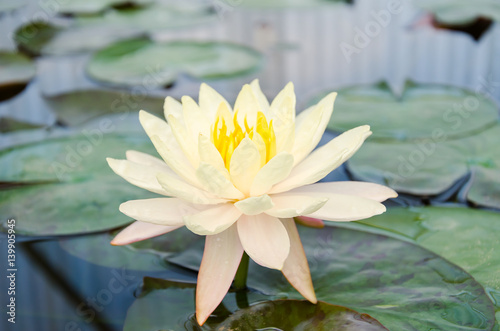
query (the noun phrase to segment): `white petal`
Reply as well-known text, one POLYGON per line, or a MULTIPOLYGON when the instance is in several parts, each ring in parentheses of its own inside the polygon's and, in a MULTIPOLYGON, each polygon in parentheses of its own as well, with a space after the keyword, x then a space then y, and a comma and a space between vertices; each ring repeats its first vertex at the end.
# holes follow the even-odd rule
POLYGON ((186 128, 190 131, 193 140, 197 141, 198 135, 201 133, 205 135, 210 135, 210 126, 212 122, 212 118, 209 119, 209 114, 205 111, 201 109, 198 105, 192 98, 187 96, 183 96, 182 99, 183 110, 184 120, 186 124, 186 128))
POLYGON ((272 103, 270 107, 270 117, 272 118, 275 131, 279 131, 281 127, 287 127, 295 122, 295 112, 296 100, 293 83, 289 82, 283 89, 275 98, 272 103))
POLYGON ((199 103, 200 107, 203 111, 207 113, 208 118, 212 121, 215 117, 215 115, 221 103, 226 105, 227 109, 231 110, 231 107, 224 97, 223 97, 216 91, 208 85, 203 82, 200 87, 199 96, 199 103))
POLYGON ((199 188, 203 187, 199 182, 196 177, 195 169, 191 163, 186 156, 179 147, 174 149, 170 148, 168 142, 158 136, 152 136, 151 139, 156 149, 162 158, 169 167, 171 169, 179 176, 187 182, 199 188))
POLYGON ((143 110, 139 111, 139 119, 142 126, 145 131, 150 138, 156 135, 162 138, 170 141, 170 137, 167 138, 166 135, 170 134, 171 132, 169 125, 167 122, 143 110))
POLYGON ((226 168, 223 160, 218 150, 217 149, 207 136, 200 134, 198 140, 198 150, 201 163, 202 162, 210 164, 214 167, 227 178, 229 179, 229 173, 226 168))
POLYGON ((281 270, 288 255, 290 250, 290 243, 286 229, 279 219, 265 214, 250 216, 243 215, 237 222, 238 233, 242 246, 249 256, 257 263, 265 267, 281 270))
POLYGON ((382 185, 372 183, 351 181, 344 181, 340 182, 324 182, 300 187, 290 191, 287 193, 298 193, 296 194, 307 193, 316 196, 329 197, 324 193, 331 194, 339 194, 356 196, 380 202, 384 201, 390 198, 394 198, 398 196, 396 192, 390 188, 382 185))
POLYGON ((119 210, 126 215, 137 220, 150 223, 169 226, 184 226, 183 217, 185 216, 199 212, 207 209, 207 206, 192 204, 180 199, 172 198, 156 198, 152 199, 131 200, 121 204, 119 210))
POLYGON ((239 191, 248 196, 250 193, 250 189, 254 179, 259 170, 260 170, 261 162, 260 154, 258 149, 252 141, 246 136, 240 143, 233 153, 230 162, 230 172, 231 180, 239 191))
MULTIPOLYGON (((162 172, 153 167, 139 164, 126 160, 119 160, 110 158, 106 158, 108 164, 113 171, 130 183, 134 185, 152 192, 163 195, 169 195, 169 193, 160 185, 156 179, 156 174, 162 172)), ((165 169, 167 172, 169 169, 165 169)))
POLYGON ((242 214, 232 203, 222 204, 216 205, 211 208, 196 214, 191 215, 184 217, 184 221, 187 228, 193 232, 200 235, 211 235, 219 233, 225 230, 235 223, 242 214))
POLYGON ((198 141, 194 141, 193 137, 186 127, 177 119, 173 116, 169 114, 168 121, 169 121, 171 130, 178 144, 181 148, 184 154, 190 162, 193 167, 197 167, 199 163, 198 145, 197 147, 198 141))
POLYGON ((260 106, 260 108, 265 115, 267 115, 270 106, 268 101, 266 97, 262 91, 260 87, 259 81, 260 80, 256 79, 251 82, 250 86, 252 89, 254 94, 257 99, 260 106))
POLYGON ((235 102, 234 111, 238 111, 237 120, 241 127, 244 127, 245 119, 246 117, 247 122, 250 127, 255 127, 256 123, 257 116, 257 112, 261 110, 259 102, 252 89, 249 84, 245 84, 239 94, 235 102))
POLYGON ((326 204, 328 198, 294 194, 291 194, 287 193, 276 194, 271 197, 274 204, 274 207, 264 212, 274 217, 287 218, 310 214, 318 210, 326 204))
POLYGON ((168 120, 169 115, 172 115, 183 123, 183 112, 181 103, 169 96, 165 98, 164 107, 164 118, 168 120))
POLYGON ((252 197, 239 201, 234 204, 236 208, 238 208, 243 214, 248 215, 256 215, 261 213, 267 210, 273 208, 274 204, 270 197, 266 195, 256 197, 252 197))
POLYGON ((119 233, 114 238, 111 242, 112 245, 125 245, 129 244, 161 235, 173 231, 183 226, 166 226, 148 223, 146 222, 136 221, 124 229, 119 233))
POLYGON ((312 153, 301 163, 294 167, 288 178, 277 184, 272 188, 270 193, 277 193, 287 191, 302 186, 314 183, 325 177, 329 173, 351 157, 361 146, 365 139, 371 134, 370 127, 365 125, 350 130, 333 139, 325 145, 319 148, 312 153))
POLYGON ((266 193, 270 190, 272 186, 288 177, 292 169, 293 165, 293 156, 289 153, 285 152, 281 152, 273 158, 259 170, 255 177, 250 190, 250 196, 258 196, 266 193))
POLYGON ((243 199, 244 196, 223 173, 219 172, 215 167, 210 164, 201 162, 196 172, 197 177, 200 182, 204 186, 207 191, 211 193, 215 196, 226 199, 243 199))
POLYGON ((328 95, 324 98, 315 106, 304 111, 297 117, 295 137, 295 143, 292 150, 295 160, 295 165, 300 162, 316 147, 324 133, 333 111, 333 106, 337 93, 333 92, 328 95))
POLYGON ((306 256, 295 224, 294 219, 280 219, 287 231, 290 241, 290 252, 283 266, 282 272, 287 279, 297 291, 303 295, 306 299, 313 303, 317 303, 316 297, 306 256))
POLYGON ((195 204, 214 204, 226 202, 226 200, 212 195, 210 193, 193 186, 185 182, 178 177, 166 173, 162 173, 157 176, 157 181, 162 188, 172 196, 176 197, 195 204))
POLYGON ((332 193, 327 195, 329 198, 325 205, 317 211, 310 214, 303 214, 307 216, 324 220, 337 221, 343 222, 364 219, 375 215, 379 215, 387 210, 384 205, 376 201, 360 197, 350 195, 334 194, 332 193))
POLYGON ((243 249, 237 234, 236 227, 233 226, 224 231, 216 235, 206 236, 205 247, 198 277, 196 292, 196 317, 199 324, 203 325, 206 320, 217 307, 223 299, 229 289, 237 271, 243 253, 243 249))
POLYGON ((157 167, 158 169, 163 168, 168 168, 167 164, 162 160, 152 155, 137 151, 133 150, 130 150, 126 151, 126 158, 130 161, 139 164, 157 167))

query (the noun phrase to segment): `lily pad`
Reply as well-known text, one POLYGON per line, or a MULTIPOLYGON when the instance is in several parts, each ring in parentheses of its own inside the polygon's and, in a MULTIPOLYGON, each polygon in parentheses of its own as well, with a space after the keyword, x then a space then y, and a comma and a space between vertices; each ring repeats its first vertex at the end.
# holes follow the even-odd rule
POLYGON ((359 313, 350 309, 321 302, 316 305, 303 301, 293 300, 285 300, 267 301, 267 296, 251 291, 245 291, 234 293, 230 292, 202 328, 198 325, 194 317, 195 303, 195 284, 181 283, 146 277, 140 295, 128 310, 123 330, 182 330, 245 330, 268 329, 291 330, 387 330, 380 323, 368 315, 359 313))
POLYGON ((497 319, 500 320, 500 275, 499 271, 500 261, 500 213, 464 208, 436 207, 421 207, 419 208, 391 208, 384 214, 365 220, 353 223, 348 225, 366 231, 375 230, 379 233, 400 237, 418 244, 440 255, 463 268, 482 284, 496 305, 497 319))
POLYGON ((367 141, 347 164, 348 169, 356 179, 384 184, 389 186, 400 192, 428 196, 436 195, 445 191, 462 178, 471 174, 469 181, 462 191, 464 198, 475 204, 495 208, 500 208, 500 177, 496 175, 500 167, 500 150, 497 145, 500 137, 500 124, 464 139, 450 140, 444 135, 437 139, 426 139, 416 142, 387 143, 376 141, 367 141))
POLYGON ((44 126, 36 124, 17 120, 12 118, 6 117, 0 117, 0 133, 5 133, 23 130, 27 130, 40 128, 44 126))
MULTIPOLYGON (((332 304, 344 306, 371 315, 391 330, 415 330, 434 328, 438 330, 490 330, 495 321, 494 306, 481 285, 462 269, 433 253, 407 242, 375 234, 336 227, 326 227, 322 229, 301 228, 299 230, 308 259, 318 299, 332 304)), ((273 300, 278 298, 301 299, 300 295, 293 289, 279 272, 261 267, 251 261, 248 287, 270 296, 273 300)), ((187 247, 179 254, 167 256, 167 260, 182 267, 198 270, 203 250, 203 240, 194 241, 185 242, 187 247)), ((183 233, 175 231, 161 237, 165 240, 173 240, 183 233)))
MULTIPOLYGON (((16 219, 16 233, 27 235, 64 235, 100 231, 117 227, 129 223, 130 219, 117 211, 120 203, 129 200, 157 196, 131 185, 115 175, 106 164, 105 157, 123 157, 126 150, 130 148, 153 153, 153 149, 148 139, 143 136, 104 135, 103 131, 93 130, 83 130, 81 136, 46 140, 41 142, 7 149, 0 153, 0 183, 14 183, 13 188, 0 190, 0 214, 4 220, 11 217, 16 219)), ((110 127, 103 125, 102 129, 110 127)))
POLYGON ((188 243, 199 241, 201 238, 184 228, 176 230, 173 234, 156 237, 129 245, 123 246, 113 246, 109 244, 118 231, 114 231, 92 235, 82 236, 75 238, 64 238, 60 239, 60 244, 62 248, 72 255, 94 264, 110 268, 146 271, 161 271, 167 268, 165 261, 167 257, 182 252, 188 243))
POLYGON ((19 27, 14 34, 14 39, 19 49, 32 56, 45 55, 65 55, 98 50, 120 40, 138 37, 154 32, 206 23, 214 20, 215 14, 206 7, 196 8, 182 8, 160 5, 156 5, 143 8, 138 8, 122 10, 111 10, 100 16, 74 19, 70 24, 63 25, 44 22, 32 22, 19 27))
POLYGON ((99 26, 75 26, 69 27, 43 22, 32 22, 19 27, 14 34, 14 40, 19 50, 31 56, 48 55, 65 55, 72 54, 94 50, 104 47, 118 40, 134 37, 143 34, 135 28, 115 29, 106 29, 99 26))
POLYGON ((87 65, 86 70, 90 77, 101 82, 115 85, 160 87, 167 86, 173 83, 179 73, 185 73, 200 79, 207 79, 226 78, 249 74, 258 69, 262 60, 262 55, 250 48, 240 45, 222 42, 174 41, 162 43, 156 43, 146 38, 141 38, 118 42, 96 53, 87 65))
POLYGON ((340 89, 335 106, 336 110, 332 115, 328 128, 334 131, 343 132, 357 126, 366 124, 370 125, 374 133, 370 140, 394 140, 403 141, 435 137, 437 135, 445 135, 450 139, 470 136, 498 123, 498 107, 495 102, 472 91, 450 86, 443 85, 421 84, 407 83, 403 91, 399 92, 393 91, 385 82, 373 85, 363 85, 340 89))
POLYGON ((228 330, 240 331, 262 329, 301 331, 327 330, 340 331, 367 331, 388 330, 377 321, 367 314, 361 314, 353 310, 340 306, 333 305, 323 302, 312 304, 306 301, 290 300, 279 300, 267 302, 259 303, 248 308, 237 311, 216 328, 221 331, 228 330))
POLYGON ((21 54, 12 52, 0 52, 0 102, 9 99, 23 91, 30 81, 32 80, 36 73, 36 67, 33 61, 21 54))
POLYGON ((137 109, 142 109, 154 114, 162 115, 164 98, 141 94, 133 93, 126 91, 96 90, 90 90, 78 90, 50 96, 43 96, 44 100, 55 113, 60 122, 66 125, 75 126, 80 125, 90 120, 105 115, 123 113, 123 116, 128 116, 130 112, 137 114, 137 109))
POLYGON ((447 24, 460 25, 471 23, 480 17, 489 18, 496 21, 500 21, 500 2, 493 0, 477 0, 472 2, 467 0, 414 0, 416 5, 432 13, 438 22, 447 24))
POLYGON ((97 14, 103 11, 108 8, 115 6, 122 6, 127 5, 138 6, 148 4, 152 2, 151 0, 66 0, 60 4, 57 8, 57 12, 61 14, 82 14, 86 15, 93 14, 97 14))

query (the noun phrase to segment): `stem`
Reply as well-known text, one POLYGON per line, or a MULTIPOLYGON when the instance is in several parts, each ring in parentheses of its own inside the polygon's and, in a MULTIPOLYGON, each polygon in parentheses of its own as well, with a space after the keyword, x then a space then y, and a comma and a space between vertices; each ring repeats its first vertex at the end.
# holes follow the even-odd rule
POLYGON ((239 266, 235 276, 233 284, 233 288, 236 290, 241 290, 246 289, 246 285, 248 272, 249 261, 249 257, 246 252, 243 252, 243 255, 239 266))

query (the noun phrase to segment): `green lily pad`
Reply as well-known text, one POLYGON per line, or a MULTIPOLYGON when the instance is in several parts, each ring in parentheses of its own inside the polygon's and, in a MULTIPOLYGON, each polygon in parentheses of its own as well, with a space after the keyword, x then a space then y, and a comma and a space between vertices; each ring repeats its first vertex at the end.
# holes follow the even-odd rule
POLYGON ((496 208, 500 208, 500 177, 496 175, 500 166, 500 149, 498 149, 498 141, 500 137, 500 124, 474 135, 463 139, 453 140, 447 140, 445 135, 437 139, 426 139, 416 142, 388 143, 376 141, 368 141, 363 146, 347 163, 348 169, 356 179, 384 184, 389 186, 400 192, 428 196, 437 195, 449 189, 459 180, 472 173, 468 183, 463 189, 463 197, 473 203, 478 205, 496 208))
POLYGON ((68 27, 44 22, 32 22, 21 26, 14 32, 14 40, 19 50, 31 56, 48 55, 65 55, 72 54, 94 50, 104 47, 118 40, 134 37, 143 34, 135 28, 115 29, 111 28, 107 29, 100 26, 72 26, 68 27))
POLYGON ((65 55, 98 50, 120 40, 143 36, 149 33, 170 29, 175 29, 214 21, 215 14, 206 7, 197 8, 179 8, 171 6, 156 5, 147 7, 122 10, 111 10, 100 16, 79 18, 66 25, 61 25, 44 22, 30 22, 20 27, 15 31, 14 38, 18 48, 31 56, 48 55, 65 55))
POLYGON ((352 223, 348 225, 366 231, 375 230, 379 233, 390 235, 412 241, 440 255, 463 268, 482 284, 496 305, 497 319, 500 320, 500 275, 499 271, 500 257, 500 213, 464 208, 434 207, 420 207, 418 208, 390 208, 386 213, 367 220, 352 223))
POLYGON ((12 52, 0 52, 0 102, 9 99, 23 91, 30 81, 32 80, 36 73, 36 67, 33 61, 21 54, 12 52))
POLYGON ((253 291, 229 292, 223 302, 201 328, 197 323, 194 316, 195 306, 195 284, 180 283, 145 277, 141 293, 128 311, 123 330, 182 330, 251 330, 277 327, 281 330, 387 330, 377 321, 367 314, 362 314, 347 308, 320 302, 316 305, 303 301, 291 300, 266 301, 270 298, 253 291))
POLYGON ((94 264, 110 268, 146 271, 161 271, 166 269, 165 259, 169 256, 182 252, 185 248, 187 243, 198 241, 200 237, 194 234, 185 228, 177 230, 169 235, 156 237, 129 245, 123 246, 113 246, 109 244, 118 231, 115 231, 71 238, 63 238, 59 241, 62 248, 72 255, 94 264))
MULTIPOLYGON (((347 307, 374 317, 389 329, 400 330, 427 329, 431 328, 447 330, 490 330, 495 321, 493 304, 484 291, 483 287, 462 269, 433 253, 407 242, 375 234, 334 227, 315 229, 301 227, 299 231, 307 255, 318 300, 347 307)), ((293 289, 279 272, 261 267, 251 261, 248 282, 249 287, 267 295, 272 299, 282 298, 301 299, 300 295, 293 289)), ((185 244, 189 246, 179 254, 166 257, 169 262, 194 270, 198 270, 203 250, 203 239, 185 244)), ((182 233, 175 231, 164 236, 164 240, 172 240, 182 233)))
MULTIPOLYGON (((357 126, 368 124, 374 133, 370 140, 394 140, 403 141, 435 137, 441 135, 445 135, 450 139, 470 136, 498 123, 498 107, 495 102, 471 91, 451 86, 407 83, 405 88, 400 95, 395 94, 385 82, 373 85, 362 85, 341 89, 335 103, 335 110, 332 115, 328 128, 334 131, 343 132, 357 126)), ((321 98, 323 94, 314 99, 321 98)))
MULTIPOLYGON (((154 153, 151 143, 143 136, 103 135, 103 131, 93 130, 82 130, 82 136, 46 140, 41 142, 7 149, 0 153, 0 182, 17 184, 12 188, 0 190, 0 214, 4 220, 11 217, 16 219, 16 233, 28 235, 65 235, 99 231, 114 228, 129 223, 130 219, 118 211, 119 203, 129 200, 152 197, 156 195, 131 185, 113 173, 106 164, 105 157, 123 158, 127 149, 134 149, 154 153)), ((109 128, 103 125, 102 129, 109 128)))
POLYGON ((440 23, 459 25, 471 23, 479 17, 489 18, 499 22, 500 18, 500 2, 493 0, 477 0, 472 2, 467 0, 416 0, 414 4, 432 13, 440 23))
POLYGON ((123 116, 128 116, 129 113, 137 114, 137 110, 142 109, 154 114, 162 115, 163 109, 164 98, 140 94, 134 94, 127 91, 95 90, 77 90, 56 95, 48 96, 43 96, 44 100, 48 105, 56 114, 60 122, 66 125, 75 126, 80 125, 90 120, 105 115, 123 113, 123 116))
POLYGON ((5 133, 23 130, 27 130, 40 128, 44 126, 36 124, 17 120, 12 118, 6 117, 0 117, 0 133, 5 133))
POLYGON ((146 38, 122 41, 114 44, 96 53, 87 65, 86 70, 90 77, 104 83, 128 86, 146 85, 150 87, 160 87, 167 86, 173 83, 179 73, 186 73, 194 77, 201 79, 227 78, 251 73, 258 69, 262 60, 261 54, 247 47, 230 43, 218 42, 177 41, 161 43, 156 43, 146 38))
POLYGON ((217 327, 217 330, 228 330, 240 331, 262 329, 266 328, 284 330, 298 331, 307 330, 311 331, 316 330, 349 331, 367 331, 388 330, 377 321, 367 314, 361 314, 355 311, 345 307, 333 305, 323 302, 312 304, 306 301, 290 300, 279 300, 267 302, 259 303, 248 308, 237 311, 217 327))
POLYGON ((115 6, 120 6, 127 5, 138 6, 148 4, 152 2, 151 0, 66 0, 57 7, 57 12, 61 14, 80 14, 86 15, 93 14, 97 14, 103 11, 108 8, 115 6))

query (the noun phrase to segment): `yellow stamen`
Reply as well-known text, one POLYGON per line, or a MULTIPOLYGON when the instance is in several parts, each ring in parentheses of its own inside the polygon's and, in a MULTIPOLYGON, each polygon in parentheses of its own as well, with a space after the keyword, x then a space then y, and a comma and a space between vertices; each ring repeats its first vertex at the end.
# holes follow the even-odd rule
POLYGON ((244 119, 244 130, 237 121, 238 110, 233 114, 232 123, 226 123, 229 119, 229 111, 225 109, 221 106, 217 112, 215 121, 211 128, 212 132, 211 137, 212 142, 219 152, 224 162, 227 169, 229 170, 231 157, 234 151, 246 136, 255 141, 254 136, 256 132, 262 139, 258 139, 260 143, 256 144, 261 155, 261 167, 276 155, 276 138, 273 126, 272 121, 268 122, 264 114, 260 110, 257 114, 255 127, 249 127, 246 115, 244 119))

